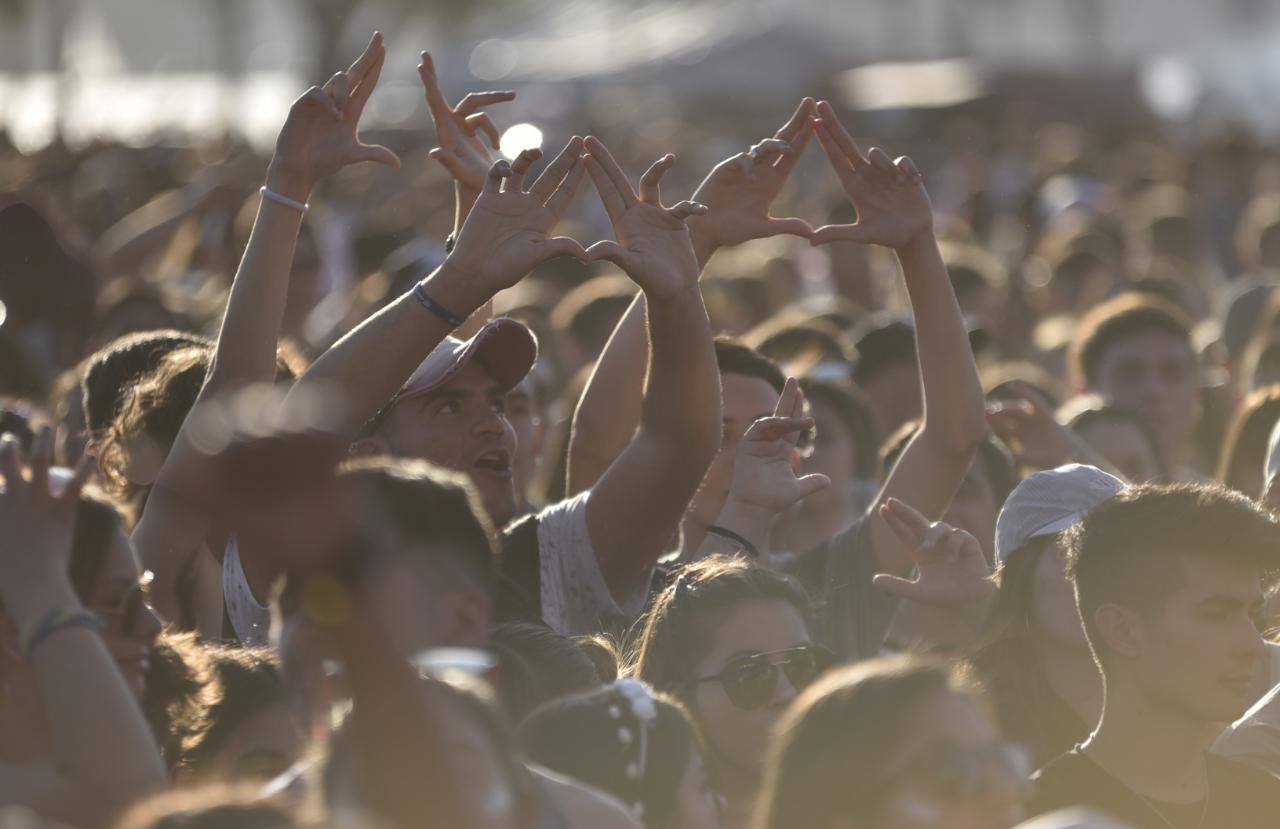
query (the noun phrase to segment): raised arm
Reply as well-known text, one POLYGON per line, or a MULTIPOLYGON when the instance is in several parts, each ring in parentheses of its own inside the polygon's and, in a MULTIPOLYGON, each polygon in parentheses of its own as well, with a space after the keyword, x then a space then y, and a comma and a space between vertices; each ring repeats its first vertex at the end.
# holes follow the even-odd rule
MULTIPOLYGON (((398 168, 400 160, 386 147, 362 144, 358 135, 359 118, 377 82, 386 55, 381 33, 375 33, 364 53, 345 71, 336 73, 323 87, 313 87, 294 102, 279 136, 266 178, 264 195, 228 299, 209 376, 200 393, 198 402, 253 383, 270 382, 275 379, 277 342, 288 291, 288 279, 303 211, 287 203, 305 204, 316 182, 351 164, 369 160, 398 168)), ((167 619, 178 619, 177 584, 180 576, 202 549, 210 529, 208 513, 176 483, 197 473, 204 456, 191 450, 183 426, 161 470, 133 538, 143 565, 153 573, 152 601, 167 619)), ((221 624, 220 580, 208 561, 198 561, 200 593, 213 592, 217 601, 198 601, 205 610, 200 627, 206 634, 217 637, 221 624)))
MULTIPOLYGON (((166 786, 165 769, 150 730, 133 695, 100 634, 87 626, 64 626, 34 645, 28 661, 35 674, 52 750, 48 760, 36 766, 0 765, 0 805, 24 804, 53 819, 81 825, 109 824, 116 811, 166 786)), ((29 481, 20 467, 16 441, 7 438, 0 446, 0 472, 5 482, 0 497, 0 526, 6 528, 0 541, 0 593, 4 613, 20 631, 34 631, 58 611, 84 613, 84 606, 71 584, 69 569, 75 518, 81 488, 91 468, 85 461, 56 496, 50 492, 48 472, 52 457, 52 432, 45 428, 33 447, 29 481)))
MULTIPOLYGON (((710 208, 706 214, 690 216, 687 222, 700 273, 717 249, 735 245, 749 240, 787 233, 808 238, 813 230, 799 218, 774 218, 768 213, 813 132, 809 118, 815 102, 807 97, 775 135, 716 165, 691 199, 710 208)), ((619 323, 597 363, 575 413, 570 449, 567 492, 574 495, 593 486, 632 438, 640 421, 648 353, 645 320, 645 297, 641 291, 619 323)))
POLYGON ((349 441, 356 437, 361 427, 387 403, 427 355, 456 327, 442 315, 428 310, 415 294, 428 296, 437 309, 444 308, 450 317, 463 320, 502 290, 515 284, 540 263, 558 256, 587 257, 581 245, 571 238, 548 236, 569 206, 583 174, 580 138, 574 137, 527 191, 523 189, 524 177, 541 152, 527 149, 511 164, 496 161, 487 177, 486 188, 467 217, 453 249, 439 269, 423 279, 419 286, 375 314, 326 351, 295 384, 294 392, 314 387, 339 389, 345 399, 339 431, 349 441))
POLYGON ((617 241, 601 241, 588 248, 589 259, 605 259, 619 266, 643 290, 648 306, 649 368, 639 426, 633 438, 592 489, 587 506, 587 526, 602 574, 615 598, 630 596, 643 589, 659 556, 670 547, 682 517, 718 448, 721 428, 720 384, 710 327, 698 282, 699 269, 684 219, 706 211, 706 207, 686 200, 668 209, 661 204, 660 179, 675 161, 671 154, 654 163, 642 177, 638 195, 603 143, 588 137, 586 165, 612 223, 617 241))
POLYGON ((838 121, 828 102, 821 102, 815 122, 816 135, 858 214, 857 224, 822 227, 813 233, 813 244, 842 240, 892 247, 899 259, 912 308, 925 418, 921 430, 904 451, 870 513, 872 541, 880 568, 889 574, 903 575, 913 567, 912 553, 885 521, 879 507, 893 497, 909 502, 931 520, 937 520, 946 509, 965 475, 986 430, 984 396, 962 317, 934 236, 931 206, 918 169, 908 157, 892 160, 884 151, 874 147, 866 157, 838 121))

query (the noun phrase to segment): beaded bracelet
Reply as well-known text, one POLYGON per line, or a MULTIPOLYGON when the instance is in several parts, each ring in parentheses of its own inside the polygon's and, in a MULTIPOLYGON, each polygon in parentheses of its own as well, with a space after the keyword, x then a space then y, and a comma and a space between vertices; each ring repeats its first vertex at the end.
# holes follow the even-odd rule
POLYGON ((104 626, 97 615, 82 608, 76 608, 56 608, 47 612, 38 623, 32 626, 24 626, 20 633, 18 642, 20 649, 26 658, 30 660, 36 647, 57 632, 74 627, 83 627, 100 633, 104 626))

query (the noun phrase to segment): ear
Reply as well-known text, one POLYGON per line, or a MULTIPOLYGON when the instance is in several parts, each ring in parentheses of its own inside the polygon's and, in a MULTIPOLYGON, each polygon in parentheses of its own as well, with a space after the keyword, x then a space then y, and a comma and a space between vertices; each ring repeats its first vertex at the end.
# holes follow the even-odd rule
POLYGON ((1144 639, 1144 628, 1142 620, 1135 611, 1113 604, 1099 606, 1094 616, 1095 626, 1103 640, 1107 651, 1124 658, 1134 658, 1140 656, 1143 649, 1144 639))
POLYGON ((375 435, 361 438, 351 444, 349 453, 352 457, 363 458, 386 455, 390 454, 390 448, 385 438, 380 435, 375 435))

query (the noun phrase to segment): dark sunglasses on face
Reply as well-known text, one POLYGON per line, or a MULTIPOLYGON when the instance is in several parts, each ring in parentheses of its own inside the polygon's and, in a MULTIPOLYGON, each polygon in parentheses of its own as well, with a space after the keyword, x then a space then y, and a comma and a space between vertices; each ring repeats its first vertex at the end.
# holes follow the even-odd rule
POLYGON ((693 679, 690 684, 697 685, 709 682, 719 682, 729 700, 734 706, 744 710, 755 710, 767 704, 775 697, 779 675, 785 675, 793 689, 801 691, 832 663, 831 654, 823 648, 813 645, 803 645, 783 650, 756 654, 733 661, 717 674, 693 679))
POLYGON ((939 743, 925 747, 889 777, 890 784, 908 777, 924 782, 944 796, 955 799, 970 799, 986 793, 993 783, 1011 784, 1016 788, 1024 788, 1032 771, 1030 756, 1020 745, 1002 741, 979 746, 966 746, 953 743, 939 743))

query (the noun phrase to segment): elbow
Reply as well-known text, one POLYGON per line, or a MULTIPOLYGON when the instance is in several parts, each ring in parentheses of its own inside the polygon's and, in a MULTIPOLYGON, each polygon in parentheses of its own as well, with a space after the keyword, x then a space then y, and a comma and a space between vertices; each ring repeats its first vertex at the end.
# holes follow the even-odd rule
POLYGON ((931 422, 927 421, 922 429, 922 437, 928 441, 933 451, 945 457, 967 465, 977 453, 979 447, 988 435, 988 426, 984 417, 977 418, 938 418, 931 422))

